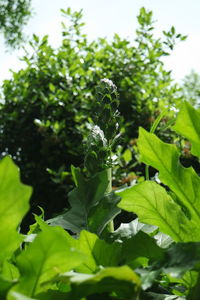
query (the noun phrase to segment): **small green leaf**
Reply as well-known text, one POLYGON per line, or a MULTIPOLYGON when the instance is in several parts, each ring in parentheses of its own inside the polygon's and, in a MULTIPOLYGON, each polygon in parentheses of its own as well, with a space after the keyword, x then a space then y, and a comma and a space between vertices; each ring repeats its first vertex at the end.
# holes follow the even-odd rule
POLYGON ((129 148, 125 150, 122 156, 127 164, 132 160, 132 153, 130 149, 129 148))

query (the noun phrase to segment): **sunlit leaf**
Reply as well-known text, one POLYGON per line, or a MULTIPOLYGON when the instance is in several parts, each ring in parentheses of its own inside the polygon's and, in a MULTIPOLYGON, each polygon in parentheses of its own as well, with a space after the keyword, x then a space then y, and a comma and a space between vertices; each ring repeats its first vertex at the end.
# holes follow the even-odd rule
MULTIPOLYGON (((179 160, 179 154, 177 149, 175 145, 168 144, 163 142, 157 137, 153 134, 149 133, 144 129, 140 128, 140 132, 139 137, 138 144, 141 155, 141 160, 148 165, 150 165, 159 171, 159 179, 171 189, 175 193, 178 198, 179 202, 186 210, 188 215, 191 220, 191 223, 195 223, 198 228, 200 221, 200 177, 197 175, 192 167, 186 168, 182 166, 179 160)), ((198 241, 200 237, 198 233, 195 239, 195 235, 191 238, 198 241)))
POLYGON ((144 182, 129 188, 117 193, 122 199, 118 206, 123 209, 137 214, 141 222, 158 226, 161 231, 166 234, 172 237, 176 241, 191 241, 197 239, 199 236, 199 232, 192 223, 185 215, 178 204, 173 201, 172 199, 167 193, 164 188, 160 186, 156 183, 152 181, 146 181, 144 182))
MULTIPOLYGON (((35 295, 48 289, 51 285, 51 279, 58 274, 68 271, 75 268, 83 262, 84 256, 78 251, 71 247, 70 242, 71 238, 69 234, 59 227, 49 227, 49 230, 45 230, 37 235, 33 243, 29 244, 25 251, 22 251, 20 255, 17 258, 17 266, 19 269, 21 276, 19 283, 13 288, 13 291, 19 292, 30 297, 35 297, 35 295)), ((13 299, 10 295, 9 299, 13 299)))
POLYGON ((20 176, 18 167, 14 164, 10 157, 6 156, 0 163, 0 225, 0 250, 0 263, 5 259, 11 256, 13 253, 19 246, 23 239, 23 236, 18 233, 18 227, 29 208, 29 200, 32 191, 31 187, 25 185, 20 182, 20 176))
POLYGON ((200 157, 200 146, 199 148, 200 142, 200 111, 197 110, 192 107, 188 102, 184 102, 184 103, 179 113, 175 124, 173 127, 174 130, 180 134, 185 137, 192 143, 192 147, 191 150, 192 154, 197 156, 200 157))

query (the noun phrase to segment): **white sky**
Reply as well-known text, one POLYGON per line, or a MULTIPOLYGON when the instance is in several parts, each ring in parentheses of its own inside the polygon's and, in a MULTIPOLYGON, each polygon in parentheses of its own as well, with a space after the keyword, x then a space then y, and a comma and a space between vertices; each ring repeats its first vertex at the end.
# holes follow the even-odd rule
MULTIPOLYGON (((173 24, 177 32, 188 35, 187 41, 180 43, 173 52, 171 56, 165 59, 166 69, 171 70, 174 78, 179 81, 193 69, 200 73, 200 4, 200 0, 115 0, 32 0, 32 5, 35 11, 35 15, 30 21, 25 31, 30 35, 35 34, 41 36, 48 34, 52 45, 56 47, 61 40, 61 28, 60 24, 62 20, 60 12, 60 8, 65 8, 70 7, 77 10, 83 8, 83 19, 86 24, 84 30, 90 39, 94 39, 97 37, 106 37, 110 38, 116 33, 123 37, 128 37, 134 39, 137 22, 136 18, 142 6, 153 11, 154 18, 157 22, 155 25, 157 36, 161 34, 162 30, 168 30, 173 24)), ((11 53, 6 53, 2 38, 0 38, 0 82, 5 79, 10 77, 9 69, 17 70, 24 66, 18 57, 24 52, 20 51, 15 51, 11 53)))

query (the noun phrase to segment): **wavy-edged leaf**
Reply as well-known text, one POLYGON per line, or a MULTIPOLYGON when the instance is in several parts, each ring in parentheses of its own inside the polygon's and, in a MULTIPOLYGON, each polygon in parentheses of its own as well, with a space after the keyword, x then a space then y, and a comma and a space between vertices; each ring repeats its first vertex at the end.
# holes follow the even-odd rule
MULTIPOLYGON (((51 279, 56 276, 56 275, 73 269, 79 265, 85 260, 85 256, 70 246, 71 236, 60 227, 49 227, 49 229, 42 232, 38 234, 33 243, 29 244, 27 248, 17 257, 17 266, 21 274, 21 277, 19 282, 12 290, 23 294, 30 297, 35 297, 35 295, 48 289, 51 284, 51 279)), ((14 298, 10 296, 9 300, 14 298)))
POLYGON ((57 278, 65 282, 70 282, 72 287, 71 299, 79 299, 80 295, 83 297, 98 293, 98 294, 106 292, 107 293, 112 293, 112 292, 116 293, 118 297, 123 297, 123 299, 129 299, 129 298, 137 295, 140 288, 141 283, 139 278, 134 271, 133 271, 127 266, 120 267, 111 267, 100 270, 97 274, 83 274, 79 273, 71 272, 66 273, 57 278))
POLYGON ((11 158, 7 156, 2 160, 0 162, 0 225, 1 223, 0 230, 0 263, 7 258, 9 258, 13 253, 19 246, 23 239, 23 236, 18 233, 17 229, 29 208, 29 199, 32 192, 32 188, 21 183, 20 180, 20 175, 18 167, 14 164, 11 158))
POLYGON ((191 153, 196 156, 200 157, 200 111, 197 110, 192 107, 188 102, 184 102, 182 107, 179 113, 175 124, 173 128, 176 132, 187 138, 192 144, 191 153))
POLYGON ((199 230, 195 226, 185 215, 182 211, 180 206, 172 200, 163 187, 152 181, 146 181, 139 184, 126 189, 122 191, 117 193, 122 199, 118 206, 123 209, 137 214, 141 222, 158 226, 161 231, 171 237, 176 241, 194 241, 199 239, 199 230))
MULTIPOLYGON (((163 142, 157 137, 153 134, 149 133, 141 127, 140 130, 138 144, 141 155, 141 160, 145 163, 152 166, 159 171, 159 176, 160 180, 170 188, 177 196, 180 202, 185 207, 186 207, 189 214, 192 222, 199 226, 200 222, 200 177, 197 175, 192 167, 186 168, 182 166, 179 160, 179 154, 177 149, 175 145, 168 144, 163 142)), ((198 238, 199 241, 199 235, 198 238)))

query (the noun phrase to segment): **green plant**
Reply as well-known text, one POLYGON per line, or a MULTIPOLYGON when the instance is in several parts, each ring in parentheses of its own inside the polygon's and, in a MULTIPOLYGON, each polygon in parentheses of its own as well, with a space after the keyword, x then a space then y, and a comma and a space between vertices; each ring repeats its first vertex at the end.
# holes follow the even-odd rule
MULTIPOLYGON (((70 165, 80 166, 84 159, 82 143, 82 136, 86 137, 88 132, 86 125, 93 116, 95 108, 94 96, 96 92, 96 86, 103 77, 109 78, 118 86, 119 98, 119 110, 121 114, 119 122, 123 136, 120 142, 122 154, 128 147, 133 158, 136 150, 128 143, 137 137, 139 125, 149 129, 154 119, 165 105, 174 105, 179 103, 178 86, 172 82, 171 74, 164 69, 162 57, 170 54, 171 45, 183 38, 171 29, 170 37, 165 33, 162 38, 156 39, 153 34, 154 26, 152 13, 142 8, 138 17, 138 28, 134 42, 121 38, 116 34, 111 42, 101 38, 91 42, 83 32, 82 12, 73 12, 69 9, 62 10, 62 14, 69 20, 69 25, 63 24, 63 40, 59 48, 55 49, 49 44, 47 35, 41 39, 34 35, 30 44, 33 51, 26 51, 23 59, 27 66, 18 72, 13 72, 12 78, 3 82, 3 95, 0 108, 0 150, 2 157, 9 153, 20 168, 23 182, 34 187, 31 202, 32 212, 38 212, 37 205, 44 207, 48 219, 66 207, 67 193, 72 188, 72 181, 70 176, 62 176, 61 167, 64 172, 70 172, 70 165), (54 174, 56 174, 56 183, 54 174)), ((123 168, 116 168, 113 172, 116 187, 133 168, 128 165, 123 168)), ((25 224, 33 220, 30 213, 25 224)), ((165 132, 164 137, 169 140, 171 136, 165 132)), ((139 166, 137 172, 142 170, 139 166)))
POLYGON ((111 80, 106 79, 102 79, 100 83, 97 87, 97 97, 96 106, 93 123, 90 124, 90 131, 87 140, 85 152, 85 159, 84 163, 86 170, 86 176, 77 168, 72 167, 72 173, 76 188, 69 193, 69 201, 71 208, 65 213, 56 217, 48 222, 53 225, 60 225, 66 229, 70 230, 74 233, 79 233, 81 230, 86 229, 99 235, 101 235, 108 224, 110 232, 114 230, 112 222, 113 218, 121 211, 115 206, 119 200, 112 192, 112 148, 118 136, 118 123, 119 115, 118 111, 119 101, 116 87, 111 80))

